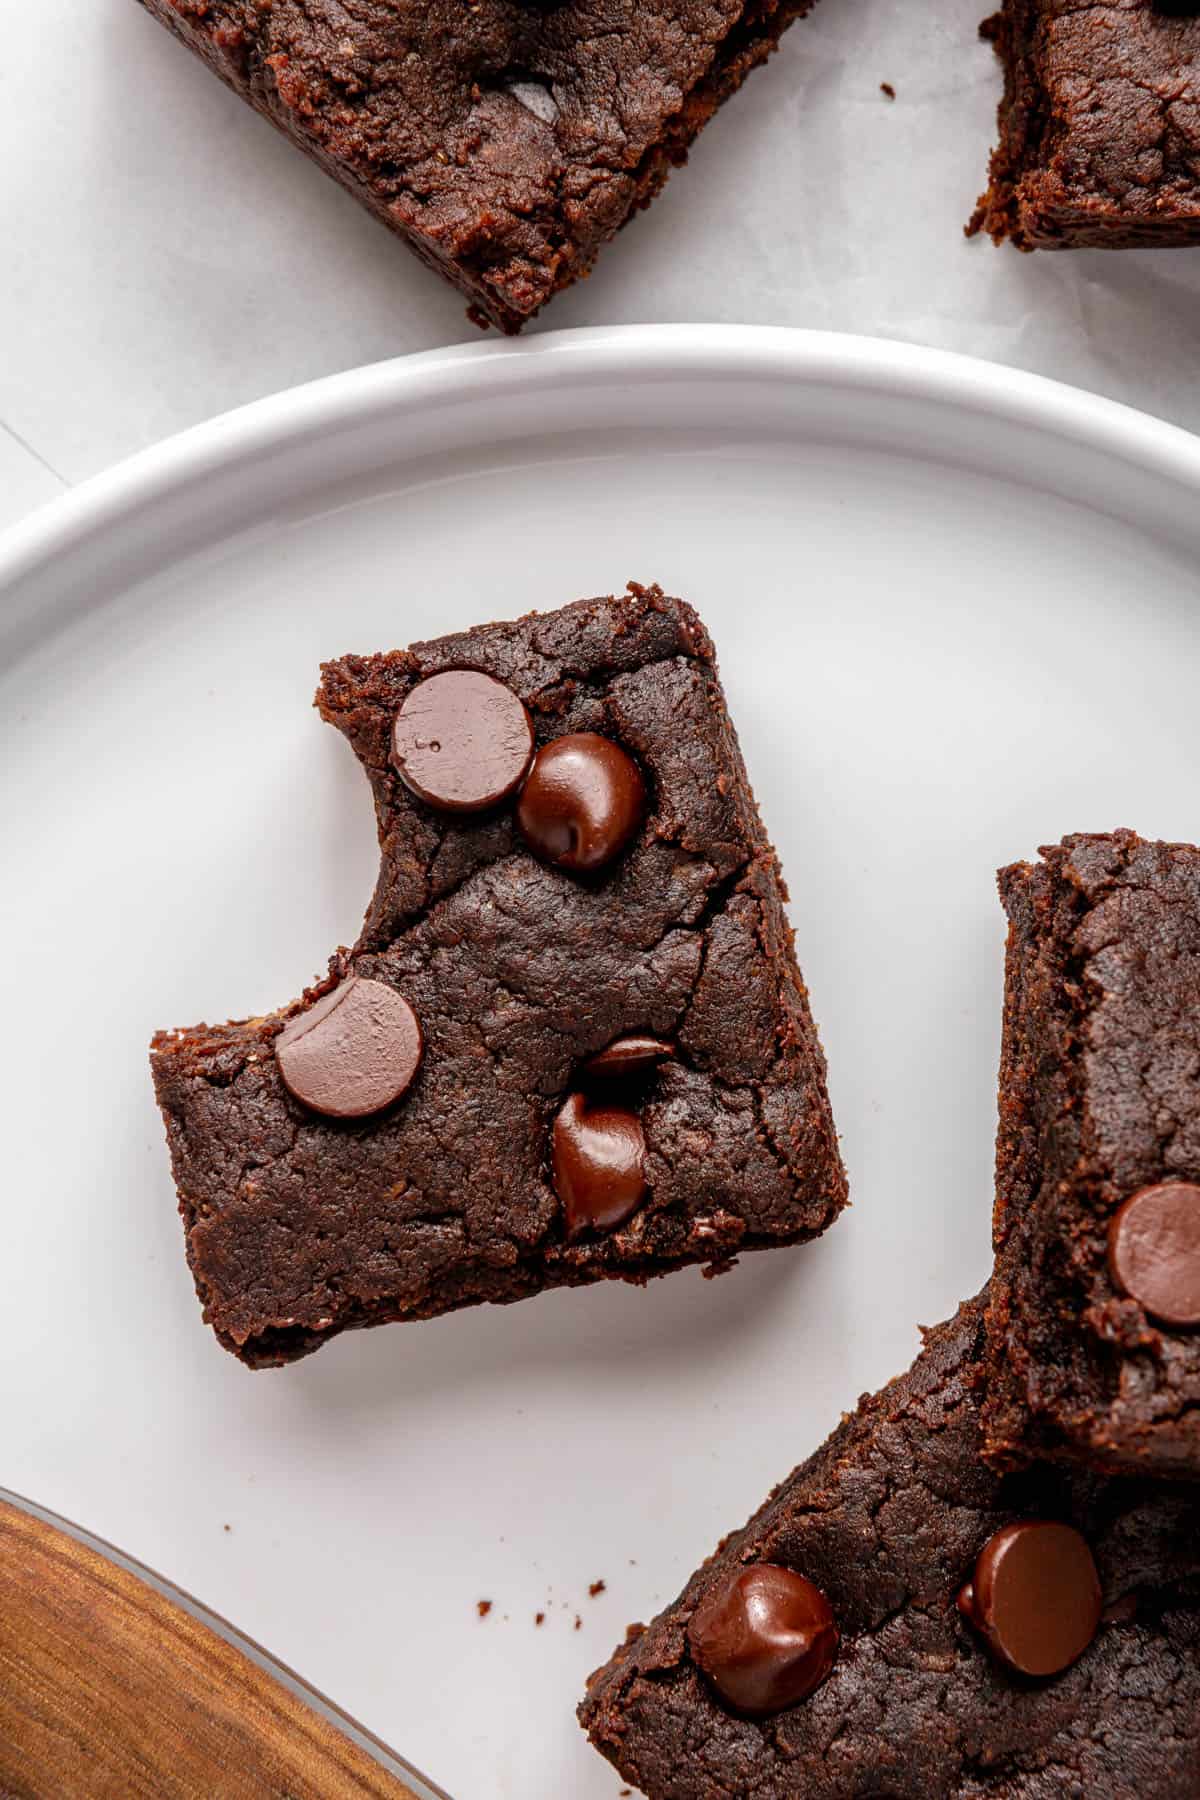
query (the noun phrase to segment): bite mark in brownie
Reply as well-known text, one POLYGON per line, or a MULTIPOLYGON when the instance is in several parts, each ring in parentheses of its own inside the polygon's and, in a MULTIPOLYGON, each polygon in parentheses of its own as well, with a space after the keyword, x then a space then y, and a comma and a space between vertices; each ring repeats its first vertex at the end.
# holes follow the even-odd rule
POLYGON ((1200 1332, 1161 1324, 1115 1282, 1109 1256, 1109 1228, 1122 1205, 1152 1184, 1200 1181, 1200 850, 1119 833, 1073 836, 1042 851, 1042 862, 1003 869, 999 888, 1010 921, 1001 1070, 988 1397, 985 1413, 989 1452, 1003 1467, 1039 1457, 1075 1456, 1109 1468, 1200 1477, 1200 1332))
POLYGON ((967 232, 987 231, 997 243, 1007 238, 1022 249, 1077 247, 1173 247, 1200 243, 1200 9, 1189 0, 1005 0, 1001 11, 983 23, 983 35, 992 40, 1005 68, 1005 87, 999 110, 1000 141, 991 158, 990 181, 967 232))
POLYGON ((983 1295, 933 1332, 911 1370, 872 1397, 696 1572, 675 1602, 627 1641, 592 1679, 579 1715, 595 1746, 650 1800, 1092 1800, 1194 1800, 1200 1744, 1200 1491, 1057 1467, 1000 1477, 984 1463, 978 1387, 984 1335, 983 1295), (1014 1675, 992 1655, 955 1604, 982 1548, 1015 1520, 1059 1520, 1083 1534, 1101 1579, 1106 1618, 1076 1662, 1048 1680, 1014 1675), (812 1581, 829 1601, 841 1640, 832 1670, 807 1698, 761 1719, 743 1717, 721 1699, 690 1653, 689 1626, 698 1609, 741 1569, 778 1566, 812 1581))
POLYGON ((549 1287, 616 1277, 637 1281, 689 1263, 720 1264, 741 1251, 799 1242, 825 1229, 847 1196, 825 1088, 824 1063, 783 910, 786 891, 752 797, 707 634, 692 608, 652 587, 590 601, 375 656, 349 656, 325 666, 316 704, 351 742, 373 789, 381 849, 379 880, 357 946, 334 957, 327 980, 274 1016, 157 1035, 151 1055, 198 1294, 220 1341, 253 1366, 300 1357, 346 1327, 428 1317, 474 1302, 515 1300, 549 1287), (393 721, 412 689, 440 671, 476 669, 511 688, 528 709, 539 748, 573 733, 602 735, 634 758, 646 782, 646 814, 632 843, 603 870, 581 874, 535 856, 520 833, 513 802, 465 816, 437 810, 412 793, 393 764, 393 721), (273 1046, 288 1022, 351 976, 393 987, 414 1011, 424 1039, 421 1065, 395 1107, 362 1121, 316 1117, 281 1081, 273 1046), (616 1227, 568 1231, 551 1171, 552 1122, 581 1087, 605 1109, 633 1109, 644 1141, 645 1196, 616 1227), (648 1035, 623 1077, 602 1071, 593 1089, 585 1065, 609 1046, 648 1035))
POLYGON ((314 0, 140 0, 242 96, 468 297, 475 320, 515 333, 555 293, 587 274, 601 246, 639 209, 648 205, 715 110, 774 49, 785 27, 808 10, 813 0, 423 0, 360 0, 354 7, 314 0))

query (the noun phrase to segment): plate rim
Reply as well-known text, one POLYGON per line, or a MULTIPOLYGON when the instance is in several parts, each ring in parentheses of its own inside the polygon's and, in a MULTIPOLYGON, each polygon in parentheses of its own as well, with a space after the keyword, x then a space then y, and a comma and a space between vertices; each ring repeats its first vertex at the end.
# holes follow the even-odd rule
POLYGON ((313 437, 388 417, 462 406, 462 401, 549 394, 565 386, 628 379, 765 380, 930 402, 984 419, 1046 433, 1200 494, 1200 436, 1121 401, 1001 363, 899 340, 803 328, 749 324, 647 324, 550 330, 525 339, 455 344, 360 366, 291 387, 215 416, 133 454, 52 499, 0 534, 0 598, 45 572, 60 557, 123 527, 136 513, 174 498, 223 468, 277 456, 313 437))

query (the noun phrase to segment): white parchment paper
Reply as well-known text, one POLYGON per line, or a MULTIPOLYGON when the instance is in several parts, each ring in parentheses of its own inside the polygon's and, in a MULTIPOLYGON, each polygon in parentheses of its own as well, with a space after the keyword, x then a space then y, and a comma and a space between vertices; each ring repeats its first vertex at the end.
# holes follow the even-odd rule
MULTIPOLYGON (((128 0, 0 0, 5 46, 0 68, 0 218, 4 228, 0 315, 0 418, 69 482, 173 430, 262 394, 365 361, 473 337, 460 302, 128 0)), ((951 348, 1057 376, 1200 430, 1200 251, 1020 253, 961 235, 985 176, 1000 82, 998 64, 976 31, 987 0, 820 0, 812 16, 792 27, 779 54, 716 119, 659 201, 608 249, 590 281, 555 302, 534 329, 638 321, 753 321, 873 333, 951 348)))

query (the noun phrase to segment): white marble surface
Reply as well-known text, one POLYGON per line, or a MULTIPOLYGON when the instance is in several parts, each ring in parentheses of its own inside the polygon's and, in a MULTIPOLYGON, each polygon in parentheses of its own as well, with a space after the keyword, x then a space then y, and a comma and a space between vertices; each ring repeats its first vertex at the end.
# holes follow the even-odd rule
MULTIPOLYGON (((460 301, 224 89, 129 0, 0 0, 5 49, 0 68, 0 152, 4 241, 0 310, 0 524, 143 445, 236 404, 340 368, 471 337, 460 301)), ((690 166, 602 258, 596 275, 550 308, 538 328, 630 321, 723 320, 802 325, 896 336, 981 355, 1057 376, 1200 429, 1200 251, 1024 256, 961 236, 985 169, 999 80, 991 51, 975 37, 981 0, 825 0, 703 137, 690 166)))

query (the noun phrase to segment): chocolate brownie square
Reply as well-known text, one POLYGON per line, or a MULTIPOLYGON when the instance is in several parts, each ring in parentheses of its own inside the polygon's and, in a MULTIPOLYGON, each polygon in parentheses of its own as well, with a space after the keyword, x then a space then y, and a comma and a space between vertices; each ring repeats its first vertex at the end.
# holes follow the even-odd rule
POLYGON ((1022 248, 1178 246, 1200 243, 1200 10, 1193 0, 1107 0, 1095 5, 1075 0, 1005 0, 1001 11, 983 25, 1004 63, 1005 87, 999 110, 1000 143, 991 158, 990 185, 968 230, 987 230, 998 243, 1006 237, 1022 248))
POLYGON ((591 1681, 579 1714, 595 1745, 650 1800, 1079 1800, 1195 1800, 1200 1762, 1200 1489, 1102 1476, 1066 1465, 1000 1477, 984 1462, 978 1386, 985 1306, 981 1296, 932 1333, 913 1367, 853 1414, 690 1579, 679 1598, 644 1629, 637 1628, 591 1681))
POLYGON ((775 48, 785 27, 808 10, 813 0, 457 0, 361 0, 353 7, 322 0, 140 0, 242 96, 468 297, 475 321, 516 333, 554 294, 588 273, 603 243, 654 197, 713 112, 775 48))
POLYGON ((985 1417, 989 1454, 1005 1467, 1036 1457, 1073 1457, 1105 1468, 1200 1477, 1200 1102, 1200 851, 1187 845, 1148 842, 1122 830, 1112 835, 1076 835, 1042 851, 1042 861, 1003 869, 999 886, 1010 923, 1000 1084, 994 1274, 989 1322, 989 1386, 985 1417))
POLYGON ((427 1317, 475 1302, 516 1300, 550 1287, 617 1277, 638 1282, 692 1262, 719 1266, 741 1251, 797 1243, 826 1229, 845 1202, 845 1182, 825 1089, 824 1064, 784 914, 785 890, 749 787, 707 634, 693 610, 657 589, 633 587, 625 597, 592 600, 376 656, 349 656, 325 666, 316 704, 351 742, 374 792, 382 857, 378 883, 357 947, 334 957, 327 980, 274 1016, 157 1035, 151 1056, 198 1294, 221 1343, 253 1366, 296 1359, 347 1327, 427 1317))

